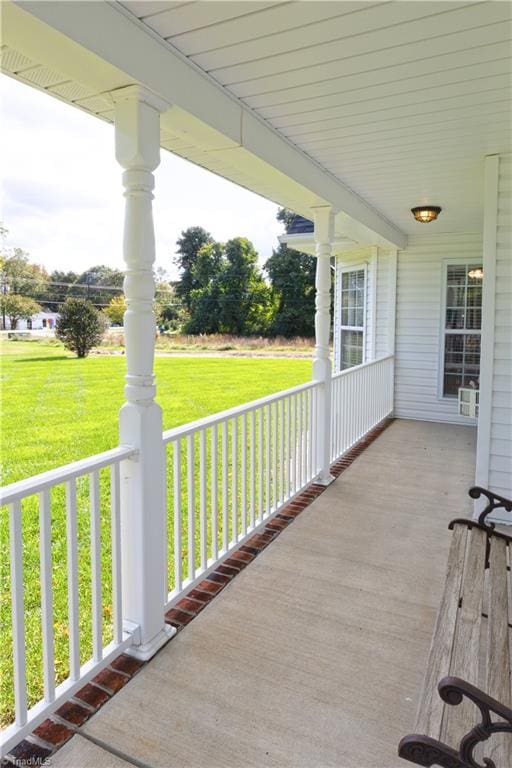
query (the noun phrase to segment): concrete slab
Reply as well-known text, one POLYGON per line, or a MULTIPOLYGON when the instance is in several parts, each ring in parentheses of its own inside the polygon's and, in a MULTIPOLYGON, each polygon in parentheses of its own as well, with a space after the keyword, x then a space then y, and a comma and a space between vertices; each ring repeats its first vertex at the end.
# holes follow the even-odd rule
POLYGON ((124 760, 77 734, 54 755, 49 760, 48 764, 53 768, 131 768, 134 764, 124 760))
POLYGON ((248 766, 290 768, 393 768, 404 763, 395 756, 399 739, 411 729, 442 586, 450 537, 446 525, 453 516, 471 514, 471 502, 465 497, 474 477, 475 430, 470 427, 397 421, 374 442, 355 463, 249 566, 223 592, 83 728, 85 732, 156 768, 240 768, 248 766))

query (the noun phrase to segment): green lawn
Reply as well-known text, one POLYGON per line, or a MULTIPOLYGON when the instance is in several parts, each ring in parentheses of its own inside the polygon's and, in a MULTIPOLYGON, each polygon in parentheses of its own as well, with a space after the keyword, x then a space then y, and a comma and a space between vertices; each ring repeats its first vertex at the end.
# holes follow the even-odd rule
MULTIPOLYGON (((78 360, 61 348, 37 342, 4 342, 2 350, 2 441, 1 446, 3 485, 111 448, 117 444, 117 413, 123 402, 124 357, 105 355, 78 360)), ((156 361, 158 398, 163 410, 164 428, 170 428, 309 380, 311 375, 311 362, 303 359, 185 358, 160 357, 156 361)), ((23 506, 23 535, 28 681, 31 704, 41 698, 41 632, 37 502, 30 498, 23 506)), ((52 494, 52 542, 56 665, 59 681, 68 675, 64 488, 59 487, 52 494)), ((1 591, 0 646, 4 651, 0 664, 0 725, 12 720, 12 658, 9 651, 11 640, 8 558, 7 510, 1 509, 0 532, 1 591)), ((81 656, 84 662, 90 655, 90 577, 89 522, 85 480, 78 488, 78 502, 81 656)), ((102 540, 104 568, 105 642, 110 640, 108 623, 110 611, 108 477, 102 472, 102 540)))

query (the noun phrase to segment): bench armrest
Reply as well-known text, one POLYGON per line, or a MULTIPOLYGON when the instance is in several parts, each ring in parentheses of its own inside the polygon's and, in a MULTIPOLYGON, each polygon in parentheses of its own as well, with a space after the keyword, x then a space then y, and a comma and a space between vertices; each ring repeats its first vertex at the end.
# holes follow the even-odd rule
MULTIPOLYGON (((404 737, 399 744, 399 756, 421 766, 441 766, 445 768, 482 768, 481 764, 476 762, 474 751, 477 745, 497 733, 508 733, 512 735, 512 710, 502 704, 474 686, 458 677, 449 676, 442 679, 438 685, 439 696, 448 704, 457 706, 466 698, 474 703, 481 712, 481 720, 466 735, 464 733, 457 750, 429 736, 414 734, 404 737), (491 715, 495 716, 493 721, 491 715)), ((484 764, 489 768, 501 768, 488 758, 484 758, 484 764)))
POLYGON ((492 523, 486 523, 486 517, 497 509, 503 509, 508 512, 512 512, 512 500, 503 497, 479 486, 474 486, 469 491, 470 497, 476 500, 482 496, 488 499, 488 504, 479 516, 478 523, 483 525, 485 524, 494 527, 492 523))

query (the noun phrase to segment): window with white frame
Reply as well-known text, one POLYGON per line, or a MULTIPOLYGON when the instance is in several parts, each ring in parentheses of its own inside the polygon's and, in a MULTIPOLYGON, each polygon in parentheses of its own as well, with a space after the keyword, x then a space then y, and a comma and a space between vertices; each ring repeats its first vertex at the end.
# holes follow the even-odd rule
POLYGON ((443 359, 443 374, 442 391, 443 397, 457 397, 459 387, 468 387, 479 389, 482 311, 482 290, 483 274, 482 263, 447 264, 446 281, 444 330, 443 359))
POLYGON ((356 269, 344 270, 341 274, 341 327, 340 350, 340 369, 343 370, 364 362, 365 321, 366 296, 366 270, 363 266, 356 269))

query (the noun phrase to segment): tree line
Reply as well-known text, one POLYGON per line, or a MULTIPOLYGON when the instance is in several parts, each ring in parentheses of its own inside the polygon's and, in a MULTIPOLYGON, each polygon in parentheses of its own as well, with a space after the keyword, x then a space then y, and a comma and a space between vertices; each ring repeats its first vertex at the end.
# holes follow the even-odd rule
MULTIPOLYGON (((216 242, 208 232, 201 227, 191 227, 183 232, 177 243, 176 265, 180 272, 180 278, 175 287, 177 297, 181 300, 184 311, 182 321, 185 332, 193 334, 227 333, 236 335, 293 336, 314 336, 315 266, 314 257, 295 251, 282 244, 277 247, 261 269, 258 263, 258 255, 252 243, 244 237, 234 238, 225 243, 216 242)), ((295 215, 285 209, 280 209, 277 216, 288 232, 295 215)))
MULTIPOLYGON (((170 281, 164 269, 156 272, 155 314, 160 331, 182 332, 190 334, 224 333, 238 335, 286 336, 314 336, 315 258, 279 244, 261 268, 253 243, 243 237, 236 237, 224 243, 218 242, 203 227, 195 226, 183 231, 178 241, 174 263, 179 271, 179 280, 170 281)), ((16 328, 19 319, 30 317, 40 311, 59 311, 68 299, 83 299, 109 318, 110 322, 121 325, 126 305, 122 294, 123 272, 104 265, 96 265, 82 272, 55 270, 49 273, 41 266, 30 263, 28 254, 19 248, 3 249, 0 255, 0 310, 3 329, 8 317, 11 328, 16 328)), ((288 232, 295 214, 281 208, 277 216, 288 232)))

